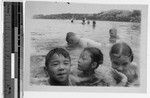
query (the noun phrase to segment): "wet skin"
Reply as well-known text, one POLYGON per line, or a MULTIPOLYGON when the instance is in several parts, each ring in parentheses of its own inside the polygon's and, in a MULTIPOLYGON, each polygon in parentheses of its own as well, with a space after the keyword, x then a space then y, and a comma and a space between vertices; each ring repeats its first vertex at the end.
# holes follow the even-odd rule
POLYGON ((92 55, 87 51, 83 51, 80 56, 78 62, 78 69, 82 71, 89 71, 91 68, 91 64, 92 60, 90 55, 92 55))
POLYGON ((71 63, 69 59, 64 57, 65 56, 61 55, 54 54, 51 60, 50 61, 49 65, 48 66, 48 72, 50 76, 50 79, 52 79, 58 82, 64 82, 68 81, 68 75, 69 77, 71 63))
POLYGON ((121 57, 114 56, 112 58, 111 56, 112 68, 113 68, 120 72, 124 73, 128 68, 129 67, 131 62, 129 57, 125 56, 119 56, 121 57))

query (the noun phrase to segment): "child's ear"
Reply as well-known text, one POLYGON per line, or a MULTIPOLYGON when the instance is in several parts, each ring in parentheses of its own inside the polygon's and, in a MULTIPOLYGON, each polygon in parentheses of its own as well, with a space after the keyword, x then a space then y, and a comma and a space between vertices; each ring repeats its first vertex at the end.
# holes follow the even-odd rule
POLYGON ((49 76, 47 67, 44 67, 44 71, 46 75, 47 78, 49 76))
POLYGON ((97 67, 97 63, 95 62, 93 62, 92 65, 92 69, 95 69, 97 67))
POLYGON ((133 56, 134 58, 133 53, 130 58, 131 63, 133 60, 133 56))
POLYGON ((44 71, 47 71, 47 67, 44 67, 44 71))
POLYGON ((103 60, 102 60, 98 62, 100 63, 98 64, 103 64, 103 60))

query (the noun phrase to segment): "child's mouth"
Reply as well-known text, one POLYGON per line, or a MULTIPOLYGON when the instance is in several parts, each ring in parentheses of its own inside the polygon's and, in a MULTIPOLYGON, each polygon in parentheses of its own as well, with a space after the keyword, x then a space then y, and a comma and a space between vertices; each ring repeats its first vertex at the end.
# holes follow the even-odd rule
POLYGON ((81 70, 81 65, 78 64, 78 70, 81 70))
POLYGON ((61 73, 57 74, 59 76, 63 76, 67 74, 65 73, 61 73))

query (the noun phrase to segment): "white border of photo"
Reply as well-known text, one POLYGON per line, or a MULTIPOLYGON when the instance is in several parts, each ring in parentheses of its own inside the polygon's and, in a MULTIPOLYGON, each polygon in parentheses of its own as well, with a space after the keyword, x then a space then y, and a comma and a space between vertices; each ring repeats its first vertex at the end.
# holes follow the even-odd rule
MULTIPOLYGON (((85 92, 73 91, 75 92, 59 92, 55 91, 51 92, 47 92, 31 91, 24 91, 23 98, 42 98, 40 97, 48 98, 52 97, 53 98, 78 98, 87 98, 96 97, 101 98, 99 97, 111 98, 109 97, 114 98, 112 97, 118 98, 122 97, 123 98, 134 98, 132 97, 139 98, 149 98, 150 96, 150 70, 149 72, 150 66, 150 60, 149 62, 150 56, 150 51, 148 51, 150 48, 150 34, 148 34, 148 33, 150 30, 150 28, 148 28, 150 25, 150 18, 148 21, 148 25, 146 26, 148 31, 147 30, 147 36, 145 37, 145 41, 148 35, 147 46, 147 48, 145 47, 143 47, 147 49, 147 52, 147 58, 146 58, 142 58, 146 60, 147 59, 147 64, 148 66, 144 69, 145 71, 147 70, 147 85, 146 87, 147 93, 131 93, 127 92, 123 93, 107 93, 109 92, 102 93, 94 92, 94 91, 89 93, 85 92)), ((63 1, 67 2, 67 1, 71 2, 75 2, 92 3, 111 4, 142 4, 150 6, 150 1, 148 0, 51 0, 52 1, 63 1)), ((3 89, 3 83, 2 79, 3 75, 3 60, 2 62, 3 54, 3 39, 0 43, 0 57, 0 76, 0 91, 2 97, 3 95, 2 96, 3 89)), ((2 20, 1 24, 3 28, 3 19, 2 17, 3 7, 2 2, 0 2, 1 7, 0 14, 1 12, 0 19, 2 20)), ((148 17, 150 17, 150 8, 148 8, 148 17)), ((0 37, 2 40, 3 36, 3 33, 2 33, 0 33, 0 37)), ((13 0, 14 1, 18 1, 20 0, 13 0)), ((24 1, 25 3, 25 0, 21 0, 20 1, 24 1)), ((3 29, 2 27, 1 30, 3 32, 3 29)), ((58 88, 62 90, 64 89, 60 88, 58 88)), ((47 1, 51 1, 49 0, 47 0, 47 1)), ((145 43, 144 43, 145 45, 147 44, 145 43)), ((145 78, 146 76, 146 75, 144 76, 145 78)), ((9 0, 4 0, 7 1, 9 0)), ((146 52, 146 51, 142 51, 145 52, 146 52)), ((34 1, 36 0, 32 0, 34 1)))
MULTIPOLYGON (((80 1, 70 0, 72 1, 66 0, 50 0, 53 1, 61 1, 67 2, 67 1, 71 2, 80 3, 88 4, 86 3, 101 4, 110 4, 109 9, 113 8, 112 4, 123 9, 130 9, 128 8, 135 9, 140 9, 142 13, 141 30, 141 45, 142 45, 140 50, 141 50, 140 72, 140 80, 141 84, 140 87, 128 87, 130 88, 122 87, 76 87, 68 86, 70 87, 50 86, 30 86, 29 80, 30 72, 30 41, 29 43, 30 38, 29 34, 25 33, 24 34, 24 69, 25 73, 24 74, 24 90, 31 91, 56 91, 63 92, 67 91, 76 92, 107 92, 128 93, 134 92, 137 93, 146 92, 146 86, 147 88, 146 81, 146 68, 147 70, 146 64, 146 60, 147 42, 146 44, 147 36, 147 8, 148 6, 144 4, 145 5, 139 5, 142 3, 124 3, 120 1, 120 4, 118 1, 117 3, 113 2, 110 3, 110 1, 104 3, 104 0, 97 1, 95 0, 88 0, 88 3, 87 0, 82 0, 79 2, 80 1), (128 5, 125 5, 126 4, 128 5)), ((25 21, 24 22, 24 26, 25 29, 25 21)), ((26 13, 23 14, 26 15, 26 13)), ((25 32, 26 28, 24 31, 25 32)))

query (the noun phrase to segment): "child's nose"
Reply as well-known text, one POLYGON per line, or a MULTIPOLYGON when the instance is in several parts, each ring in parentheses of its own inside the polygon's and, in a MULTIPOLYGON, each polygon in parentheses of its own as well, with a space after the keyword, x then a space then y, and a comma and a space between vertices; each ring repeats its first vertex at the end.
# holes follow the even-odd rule
POLYGON ((62 64, 60 64, 59 69, 59 70, 63 70, 64 69, 64 65, 62 64))
POLYGON ((123 69, 123 67, 118 67, 117 69, 120 71, 124 70, 123 69))
POLYGON ((81 63, 81 59, 80 60, 79 58, 78 63, 81 63))

